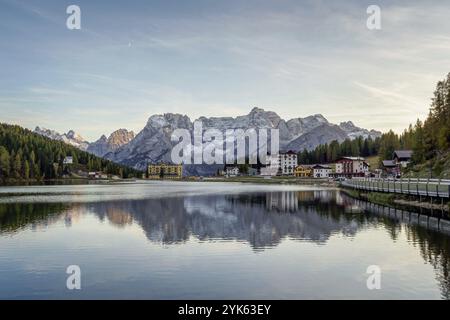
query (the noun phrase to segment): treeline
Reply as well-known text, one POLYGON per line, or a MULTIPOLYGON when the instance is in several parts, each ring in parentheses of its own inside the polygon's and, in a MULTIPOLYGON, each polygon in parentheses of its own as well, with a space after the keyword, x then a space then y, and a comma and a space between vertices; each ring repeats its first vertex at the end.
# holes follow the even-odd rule
POLYGON ((368 138, 364 139, 360 137, 354 140, 348 139, 342 142, 334 141, 328 144, 318 146, 314 150, 310 151, 305 150, 298 153, 299 163, 307 164, 332 162, 342 156, 360 156, 365 157, 378 155, 380 161, 387 159, 392 159, 392 155, 395 150, 404 149, 413 150, 413 163, 418 164, 449 152, 450 146, 450 72, 445 80, 438 82, 437 86, 427 119, 423 122, 418 119, 415 125, 411 125, 401 134, 396 134, 392 130, 375 139, 368 138))
POLYGON ((445 80, 438 82, 434 95, 428 117, 423 123, 418 120, 414 127, 409 127, 414 153, 414 160, 419 163, 447 153, 450 151, 450 72, 445 80))
POLYGON ((89 171, 101 171, 108 174, 117 175, 124 178, 136 177, 142 174, 137 170, 114 163, 80 150, 63 142, 52 140, 46 137, 42 136, 16 125, 0 124, 0 181, 12 180, 31 179, 39 180, 60 178, 65 174, 69 173, 70 168, 82 168, 89 171), (73 157, 73 165, 64 165, 63 160, 68 156, 73 157))
POLYGON ((305 164, 328 163, 333 162, 343 156, 361 156, 365 157, 378 154, 380 147, 380 138, 373 139, 371 138, 365 138, 360 137, 353 140, 347 139, 341 143, 336 140, 332 141, 331 143, 317 146, 314 150, 308 151, 306 149, 298 153, 298 162, 301 164, 305 164))

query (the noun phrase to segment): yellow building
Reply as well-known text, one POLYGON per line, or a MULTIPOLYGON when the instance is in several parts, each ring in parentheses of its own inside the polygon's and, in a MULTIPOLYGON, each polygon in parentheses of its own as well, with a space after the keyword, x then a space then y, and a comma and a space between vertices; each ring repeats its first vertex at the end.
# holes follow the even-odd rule
POLYGON ((294 175, 297 177, 311 177, 312 175, 312 171, 313 171, 311 166, 305 165, 298 165, 294 170, 294 175))
POLYGON ((181 179, 182 177, 182 165, 176 165, 166 164, 162 163, 164 164, 150 164, 148 167, 148 173, 149 179, 181 179))

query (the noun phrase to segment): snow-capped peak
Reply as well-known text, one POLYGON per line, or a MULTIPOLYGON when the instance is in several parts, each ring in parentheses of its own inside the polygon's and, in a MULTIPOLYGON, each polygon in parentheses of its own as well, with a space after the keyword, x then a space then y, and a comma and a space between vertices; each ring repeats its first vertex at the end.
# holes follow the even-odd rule
POLYGON ((82 150, 86 150, 88 148, 89 144, 88 142, 83 139, 80 135, 76 134, 73 130, 69 130, 66 134, 61 134, 54 130, 52 130, 37 126, 34 131, 36 133, 54 140, 62 141, 73 146, 78 148, 82 150))

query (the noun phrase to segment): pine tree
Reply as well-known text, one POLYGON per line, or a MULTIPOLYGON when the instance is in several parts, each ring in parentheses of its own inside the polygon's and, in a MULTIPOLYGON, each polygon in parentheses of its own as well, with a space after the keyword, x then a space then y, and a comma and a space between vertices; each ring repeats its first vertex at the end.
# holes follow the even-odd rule
POLYGON ((30 177, 30 168, 29 161, 24 161, 23 176, 24 179, 28 180, 30 177))
POLYGON ((39 163, 35 163, 33 166, 33 178, 37 180, 40 180, 42 178, 40 169, 40 165, 39 163))
POLYGON ((17 152, 12 160, 11 166, 12 168, 12 174, 13 178, 17 179, 21 179, 22 163, 21 152, 17 152))
POLYGON ((1 146, 0 147, 0 180, 7 180, 5 179, 9 178, 10 170, 10 156, 8 151, 5 147, 1 146))

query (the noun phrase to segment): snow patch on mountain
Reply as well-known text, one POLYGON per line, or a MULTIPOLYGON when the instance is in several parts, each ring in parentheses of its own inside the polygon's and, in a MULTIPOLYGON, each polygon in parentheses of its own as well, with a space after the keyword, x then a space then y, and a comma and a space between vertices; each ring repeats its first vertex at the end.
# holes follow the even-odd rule
POLYGON ((73 146, 81 150, 86 151, 89 145, 89 143, 83 137, 72 130, 69 130, 67 133, 61 134, 56 131, 41 127, 37 126, 34 131, 36 133, 54 140, 61 141, 65 143, 73 146))

